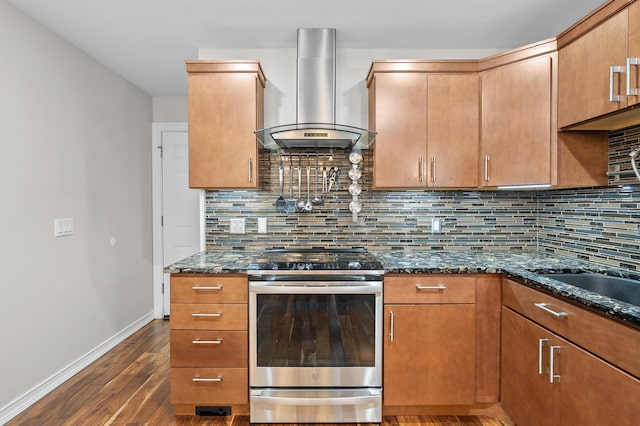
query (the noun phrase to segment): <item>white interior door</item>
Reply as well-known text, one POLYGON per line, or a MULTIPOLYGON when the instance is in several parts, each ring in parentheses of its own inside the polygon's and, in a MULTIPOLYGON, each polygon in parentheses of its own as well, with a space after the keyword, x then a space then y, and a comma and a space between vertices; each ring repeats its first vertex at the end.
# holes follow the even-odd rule
MULTIPOLYGON (((161 180, 161 191, 157 189, 158 184, 154 182, 154 198, 161 198, 161 204, 156 200, 153 204, 161 210, 160 224, 161 234, 161 245, 154 241, 154 249, 161 251, 161 257, 154 256, 154 263, 160 260, 162 269, 167 266, 200 251, 203 247, 203 236, 201 224, 204 201, 204 190, 190 189, 188 183, 189 176, 188 169, 188 134, 185 125, 183 129, 168 128, 157 132, 156 138, 159 145, 161 176, 156 173, 157 180, 161 180)), ((170 289, 169 274, 162 273, 162 312, 164 316, 169 315, 170 289)), ((154 231, 154 240, 159 236, 154 231)), ((154 212, 154 218, 158 214, 154 212)))

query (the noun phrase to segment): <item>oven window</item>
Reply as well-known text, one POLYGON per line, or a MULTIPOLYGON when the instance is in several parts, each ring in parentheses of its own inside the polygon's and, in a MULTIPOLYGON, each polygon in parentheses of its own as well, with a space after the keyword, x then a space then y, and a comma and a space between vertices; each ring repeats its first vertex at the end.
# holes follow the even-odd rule
POLYGON ((257 367, 373 367, 375 359, 375 294, 349 295, 303 294, 258 294, 256 298, 257 361, 257 367))

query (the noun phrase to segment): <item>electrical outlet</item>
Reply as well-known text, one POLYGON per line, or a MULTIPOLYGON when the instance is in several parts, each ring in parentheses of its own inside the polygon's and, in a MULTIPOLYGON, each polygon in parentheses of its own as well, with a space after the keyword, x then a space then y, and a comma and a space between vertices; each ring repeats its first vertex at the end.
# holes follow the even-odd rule
POLYGON ((230 221, 230 225, 229 232, 232 234, 245 234, 245 219, 243 218, 231 218, 230 221))
POLYGON ((267 218, 265 217, 259 217, 258 220, 258 233, 265 234, 267 233, 267 218))
POLYGON ((432 218, 431 221, 431 232, 432 234, 436 234, 441 233, 442 224, 442 220, 439 218, 432 218))

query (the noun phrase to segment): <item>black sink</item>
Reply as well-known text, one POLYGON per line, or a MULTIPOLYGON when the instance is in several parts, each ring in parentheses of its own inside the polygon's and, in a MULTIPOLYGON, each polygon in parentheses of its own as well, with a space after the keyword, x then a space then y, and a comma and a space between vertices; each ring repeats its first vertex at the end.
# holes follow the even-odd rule
POLYGON ((566 274, 560 273, 554 274, 541 274, 542 276, 550 278, 575 286, 603 295, 607 297, 635 305, 640 306, 640 282, 632 279, 616 277, 601 274, 591 273, 570 273, 566 274))

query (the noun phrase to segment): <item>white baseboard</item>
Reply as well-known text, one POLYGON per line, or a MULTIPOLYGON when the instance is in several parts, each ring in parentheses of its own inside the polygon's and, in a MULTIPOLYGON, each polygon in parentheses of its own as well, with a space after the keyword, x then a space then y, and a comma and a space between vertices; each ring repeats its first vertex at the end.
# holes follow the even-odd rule
POLYGON ((3 425, 66 381, 130 336, 154 319, 154 313, 150 312, 145 315, 87 353, 30 390, 0 409, 0 425, 3 425))

